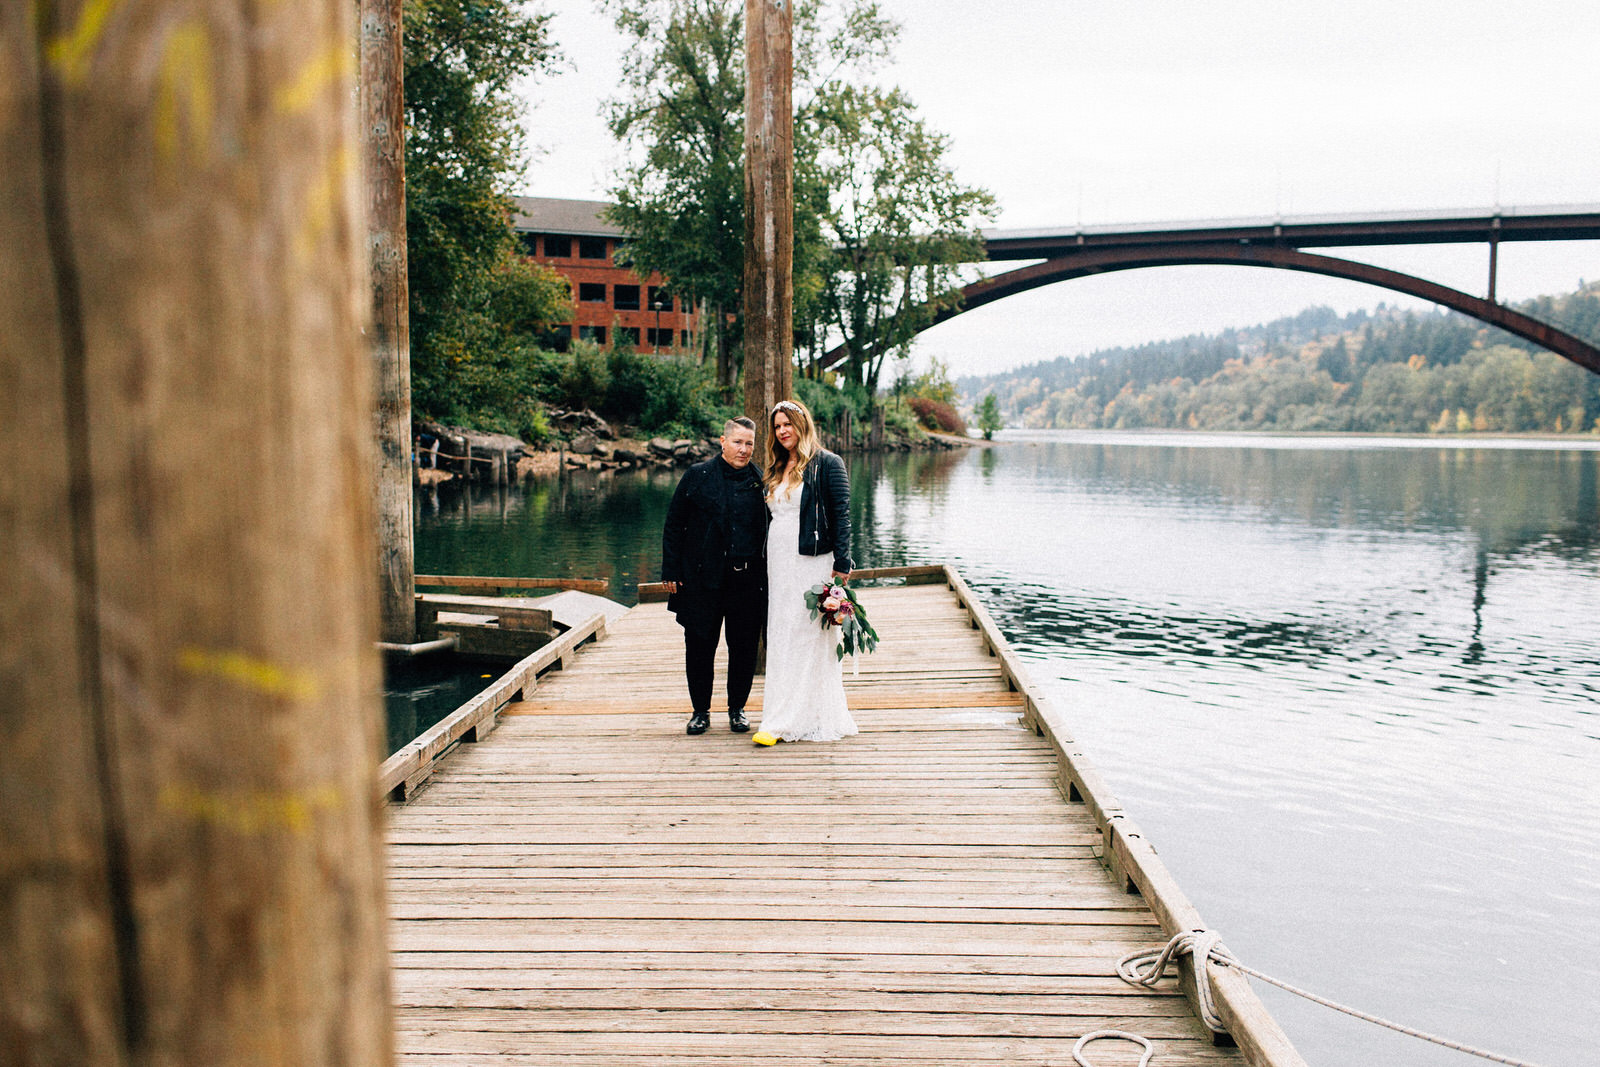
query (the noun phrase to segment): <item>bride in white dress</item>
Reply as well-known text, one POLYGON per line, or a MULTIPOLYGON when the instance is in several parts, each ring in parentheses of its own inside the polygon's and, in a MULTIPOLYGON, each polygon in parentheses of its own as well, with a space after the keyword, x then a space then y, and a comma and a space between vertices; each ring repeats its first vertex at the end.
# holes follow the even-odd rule
POLYGON ((848 475, 840 458, 822 447, 809 410, 796 401, 782 401, 770 412, 767 439, 769 461, 764 479, 771 515, 767 545, 768 587, 767 652, 763 712, 755 743, 769 745, 779 741, 834 741, 858 732, 847 706, 841 664, 836 651, 841 636, 836 628, 823 629, 804 604, 804 592, 829 578, 847 582, 852 566, 848 475))

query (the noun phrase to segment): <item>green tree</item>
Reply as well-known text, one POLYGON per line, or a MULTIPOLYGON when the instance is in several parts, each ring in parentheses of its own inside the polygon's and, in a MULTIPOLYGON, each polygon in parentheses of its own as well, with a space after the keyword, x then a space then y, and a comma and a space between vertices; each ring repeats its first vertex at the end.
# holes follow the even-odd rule
MULTIPOLYGON (((613 186, 610 218, 629 235, 618 260, 642 273, 661 271, 676 296, 705 304, 721 384, 730 389, 737 375, 736 352, 742 339, 744 91, 743 0, 606 0, 604 6, 630 43, 625 53, 621 94, 607 105, 607 122, 616 139, 637 147, 613 186)), ((793 9, 796 120, 794 294, 797 333, 810 334, 823 286, 820 274, 825 256, 818 219, 828 199, 816 167, 812 123, 825 85, 844 74, 865 71, 884 58, 898 29, 868 0, 853 0, 830 8, 820 0, 798 0, 793 9)))
POLYGON ((518 392, 519 366, 531 334, 549 321, 565 318, 569 300, 565 280, 517 255, 508 192, 524 157, 517 86, 526 77, 550 70, 557 57, 548 35, 549 15, 531 13, 520 0, 409 0, 404 10, 404 86, 405 90, 408 254, 413 395, 417 410, 440 417, 460 417, 485 406, 505 406, 518 392))
POLYGON ((829 250, 822 303, 828 326, 843 339, 850 377, 876 392, 885 358, 905 350, 917 333, 959 302, 963 265, 984 257, 979 222, 994 217, 997 205, 988 191, 960 184, 946 161, 949 138, 930 129, 902 91, 832 84, 818 108, 819 172, 831 195, 822 222, 823 243, 829 250))
POLYGON ((617 3, 610 5, 617 26, 632 42, 623 57, 623 96, 607 104, 607 123, 616 138, 645 145, 619 176, 610 216, 630 237, 617 258, 643 275, 659 270, 677 297, 705 303, 711 339, 716 346, 718 382, 727 388, 733 384, 732 348, 738 338, 737 324, 730 332, 726 317, 740 308, 743 228, 743 151, 742 120, 744 101, 742 0, 683 0, 679 2, 617 3))
POLYGON ((986 394, 978 410, 978 425, 983 434, 985 440, 991 440, 995 431, 1001 428, 1003 424, 998 403, 994 392, 986 394))

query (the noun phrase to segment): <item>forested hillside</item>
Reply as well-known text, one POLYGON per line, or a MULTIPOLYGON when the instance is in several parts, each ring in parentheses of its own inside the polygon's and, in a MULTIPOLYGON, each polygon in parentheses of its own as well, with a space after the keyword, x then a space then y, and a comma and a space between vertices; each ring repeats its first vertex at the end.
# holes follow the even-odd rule
MULTIPOLYGON (((1325 307, 1261 325, 1042 362, 998 375, 957 379, 963 402, 972 406, 993 391, 1007 424, 1039 428, 1182 428, 1216 430, 1423 432, 1499 431, 1600 432, 1600 377, 1527 342, 1457 313, 1400 311, 1382 306, 1341 316, 1325 307)), ((1518 305, 1519 310, 1600 344, 1600 282, 1561 297, 1545 297, 1518 305)))

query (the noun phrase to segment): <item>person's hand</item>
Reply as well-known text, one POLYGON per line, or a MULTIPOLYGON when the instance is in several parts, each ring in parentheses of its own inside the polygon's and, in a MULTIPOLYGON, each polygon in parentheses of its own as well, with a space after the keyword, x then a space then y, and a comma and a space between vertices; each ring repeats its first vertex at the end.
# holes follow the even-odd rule
POLYGON ((842 584, 848 583, 852 572, 842 572, 834 571, 832 575, 834 579, 842 584))
POLYGON ((679 583, 675 581, 662 583, 669 594, 675 594, 679 592, 679 583))

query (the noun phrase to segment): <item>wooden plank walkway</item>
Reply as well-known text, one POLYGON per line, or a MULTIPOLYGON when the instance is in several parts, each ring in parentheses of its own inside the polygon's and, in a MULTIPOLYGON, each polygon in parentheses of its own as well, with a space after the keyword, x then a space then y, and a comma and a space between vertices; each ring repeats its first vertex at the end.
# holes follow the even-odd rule
MULTIPOLYGON (((635 1064, 698 1065, 1069 1064, 1076 1037, 1108 1026, 1142 1033, 1156 1043, 1155 1065, 1245 1063, 1239 1050, 1216 1047, 1174 981, 1151 993, 1125 985, 1113 973, 1119 955, 1166 940, 1154 912, 1096 859, 1107 839, 1087 805, 1063 799, 1057 751, 1018 720, 1025 703, 950 588, 942 584, 862 590, 884 644, 846 680, 861 735, 835 744, 758 747, 730 732, 718 707, 709 735, 686 737, 681 632, 661 604, 636 607, 505 713, 486 743, 459 747, 407 805, 391 809, 391 906, 399 1048, 404 1065, 635 1064)), ((1137 1047, 1119 1042, 1092 1046, 1096 1065, 1135 1064, 1137 1047)))

